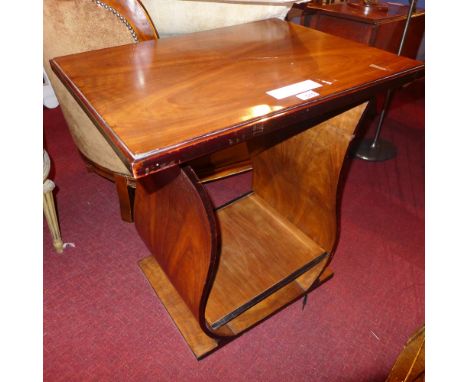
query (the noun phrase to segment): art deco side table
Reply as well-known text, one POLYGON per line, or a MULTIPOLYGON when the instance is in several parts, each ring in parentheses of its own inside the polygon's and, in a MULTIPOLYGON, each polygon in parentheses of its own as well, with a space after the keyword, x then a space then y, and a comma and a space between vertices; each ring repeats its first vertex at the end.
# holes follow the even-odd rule
POLYGON ((200 358, 308 292, 323 278, 337 243, 336 194, 341 167, 349 144, 369 98, 378 91, 397 86, 423 75, 424 67, 422 63, 283 21, 272 19, 226 28, 72 55, 51 60, 52 68, 100 129, 137 179, 134 214, 137 231, 153 255, 140 261, 140 266, 196 357, 200 358), (219 209, 215 209, 192 162, 241 144, 246 145, 253 170, 252 192, 219 209))

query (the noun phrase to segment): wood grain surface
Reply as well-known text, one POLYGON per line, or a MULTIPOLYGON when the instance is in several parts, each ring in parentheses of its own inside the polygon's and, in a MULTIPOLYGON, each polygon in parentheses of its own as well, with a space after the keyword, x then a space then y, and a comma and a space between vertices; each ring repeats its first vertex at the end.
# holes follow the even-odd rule
POLYGON ((155 257, 159 265, 163 270, 192 314, 199 322, 200 327, 208 332, 205 323, 204 313, 207 295, 211 284, 210 280, 215 271, 219 248, 219 236, 214 209, 208 196, 191 168, 187 166, 181 169, 177 168, 168 170, 152 176, 144 178, 137 183, 135 199, 135 226, 140 236, 155 257))
POLYGON ((206 318, 211 325, 224 318, 237 309, 247 304, 274 286, 324 253, 325 251, 294 225, 285 219, 260 198, 256 195, 251 195, 218 211, 218 218, 220 226, 222 243, 219 265, 208 301, 206 312, 206 318))
POLYGON ((218 347, 218 341, 206 335, 195 316, 191 312, 184 301, 181 297, 156 260, 152 255, 143 259, 139 262, 139 266, 144 273, 147 279, 166 309, 195 356, 199 358, 209 352, 218 347))
POLYGON ((99 127, 135 177, 141 177, 244 141, 256 135, 268 132, 300 119, 305 120, 335 109, 364 101, 377 92, 423 75, 425 65, 416 61, 300 26, 274 19, 170 38, 105 49, 57 58, 51 61, 53 69, 99 127), (306 80, 311 80, 323 85, 315 91, 320 95, 306 101, 293 96, 278 100, 265 92, 306 80))
POLYGON ((253 193, 215 211, 203 186, 190 166, 174 167, 139 180, 137 186, 135 209, 135 223, 139 233, 193 315, 207 334, 222 337, 239 333, 306 292, 313 284, 327 263, 336 241, 336 192, 344 157, 357 125, 366 107, 364 103, 318 124, 310 126, 300 124, 257 137, 247 142, 247 148, 253 164, 253 193))
POLYGON ((220 339, 240 333, 306 293, 314 284, 329 261, 336 239, 336 191, 343 159, 357 123, 365 107, 362 103, 375 92, 397 85, 423 74, 422 63, 278 20, 266 20, 233 27, 73 55, 52 60, 53 68, 109 140, 137 178, 134 214, 136 229, 156 260, 142 263, 142 267, 197 357, 218 345, 205 337, 220 339), (232 164, 253 163, 253 193, 217 211, 195 171, 186 163, 200 157, 201 168, 222 165, 230 172, 232 164), (317 96, 304 100, 293 95, 279 100, 268 95, 267 91, 306 80, 318 82, 317 96), (163 270, 166 281, 158 284, 157 277, 163 270))
POLYGON ((261 301, 254 306, 232 320, 226 325, 234 334, 239 334, 257 324, 274 313, 289 305, 309 292, 327 281, 333 276, 333 272, 327 268, 323 271, 329 258, 326 255, 318 264, 308 271, 270 296, 261 301))
POLYGON ((333 251, 336 239, 336 217, 337 188, 342 165, 350 142, 354 135, 354 131, 365 109, 366 104, 362 104, 291 137, 295 129, 287 129, 253 139, 248 145, 256 150, 264 150, 252 158, 253 166, 253 191, 261 197, 275 210, 282 216, 301 230, 319 245, 329 254, 333 251))
POLYGON ((313 284, 327 263, 336 241, 336 191, 345 154, 354 132, 366 106, 364 103, 314 126, 305 127, 301 124, 252 139, 247 145, 253 166, 253 193, 215 211, 202 185, 190 166, 177 167, 146 177, 137 183, 135 215, 137 230, 193 315, 209 335, 228 336, 239 333, 306 292, 313 284))
MULTIPOLYGON (((138 264, 152 287, 197 359, 199 359, 205 356, 227 341, 226 337, 221 340, 216 340, 206 335, 191 312, 153 256, 150 256, 143 259, 138 264)), ((232 330, 231 335, 239 334, 250 327, 254 324, 269 316, 276 311, 291 303, 304 294, 304 290, 298 285, 296 280, 274 295, 264 300, 251 309, 237 317, 226 325, 225 331, 232 330)), ((314 285, 315 288, 330 279, 333 273, 327 268, 314 285)), ((320 264, 306 274, 313 274, 314 281, 317 275, 324 267, 320 264)))

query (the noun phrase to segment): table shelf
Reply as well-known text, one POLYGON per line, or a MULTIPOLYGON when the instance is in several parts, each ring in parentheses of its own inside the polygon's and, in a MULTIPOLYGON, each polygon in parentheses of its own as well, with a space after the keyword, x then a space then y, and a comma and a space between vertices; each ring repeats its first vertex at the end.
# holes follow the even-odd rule
POLYGON ((327 255, 326 251, 291 223, 269 206, 267 202, 256 194, 252 194, 224 208, 217 213, 221 230, 222 244, 219 264, 206 308, 206 318, 212 329, 217 329, 276 292, 321 262, 327 255))

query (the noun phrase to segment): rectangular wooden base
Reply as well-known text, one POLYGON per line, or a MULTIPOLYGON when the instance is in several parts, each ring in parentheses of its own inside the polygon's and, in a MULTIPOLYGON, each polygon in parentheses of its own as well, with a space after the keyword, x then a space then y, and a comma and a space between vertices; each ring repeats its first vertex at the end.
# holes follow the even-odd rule
POLYGON ((150 256, 143 259, 138 264, 159 298, 163 304, 195 356, 199 358, 218 347, 218 342, 214 339, 206 335, 201 329, 199 324, 163 271, 153 256, 150 256))
MULTIPOLYGON (((216 349, 220 344, 218 341, 210 337, 203 332, 199 324, 171 283, 153 256, 149 256, 139 261, 139 266, 161 301, 196 358, 199 359, 216 349)), ((314 289, 326 282, 333 276, 333 273, 328 267, 322 274, 320 278, 316 281, 311 289, 314 289)))

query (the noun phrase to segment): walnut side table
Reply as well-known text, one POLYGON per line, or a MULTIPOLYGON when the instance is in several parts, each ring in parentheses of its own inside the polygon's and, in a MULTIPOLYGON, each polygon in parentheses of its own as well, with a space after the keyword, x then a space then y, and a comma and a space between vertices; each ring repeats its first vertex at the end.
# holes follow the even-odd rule
POLYGON ((137 181, 135 199, 135 227, 152 255, 139 262, 141 268, 196 357, 201 358, 309 292, 329 277, 329 265, 337 242, 337 187, 346 151, 369 98, 376 92, 405 83, 424 74, 422 63, 276 19, 270 19, 231 27, 77 54, 52 60, 51 67, 120 155, 137 181), (252 192, 220 208, 215 208, 204 186, 204 180, 193 166, 193 161, 239 145, 246 144, 253 170, 252 192))

